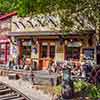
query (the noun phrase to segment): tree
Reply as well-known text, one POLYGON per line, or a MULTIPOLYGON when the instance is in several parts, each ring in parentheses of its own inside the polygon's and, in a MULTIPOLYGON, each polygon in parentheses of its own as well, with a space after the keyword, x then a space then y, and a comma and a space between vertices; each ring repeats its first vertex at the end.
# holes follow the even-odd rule
POLYGON ((26 16, 42 14, 59 15, 61 19, 61 27, 63 31, 75 31, 73 32, 88 30, 95 30, 96 33, 100 33, 100 0, 0 0, 0 11, 3 12, 10 12, 14 10, 16 10, 20 16, 26 16))

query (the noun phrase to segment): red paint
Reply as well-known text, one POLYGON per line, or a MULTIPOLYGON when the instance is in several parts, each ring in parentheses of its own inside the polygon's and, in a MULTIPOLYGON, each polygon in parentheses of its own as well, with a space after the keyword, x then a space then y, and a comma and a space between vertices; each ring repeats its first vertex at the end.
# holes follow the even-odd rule
POLYGON ((5 54, 5 63, 7 63, 7 55, 8 57, 7 50, 7 42, 6 44, 5 47, 6 45, 5 54))
POLYGON ((0 20, 4 20, 15 15, 17 15, 17 12, 15 11, 4 15, 0 17, 0 20))

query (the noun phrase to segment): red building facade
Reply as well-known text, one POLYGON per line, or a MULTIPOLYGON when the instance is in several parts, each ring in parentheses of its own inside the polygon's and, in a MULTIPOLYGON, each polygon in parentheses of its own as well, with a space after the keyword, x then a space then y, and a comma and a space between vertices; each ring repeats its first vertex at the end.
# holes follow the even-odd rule
POLYGON ((17 12, 14 12, 0 16, 0 64, 7 64, 8 60, 9 60, 10 50, 10 40, 7 36, 8 32, 10 32, 11 28, 11 17, 17 14, 15 13, 17 12))

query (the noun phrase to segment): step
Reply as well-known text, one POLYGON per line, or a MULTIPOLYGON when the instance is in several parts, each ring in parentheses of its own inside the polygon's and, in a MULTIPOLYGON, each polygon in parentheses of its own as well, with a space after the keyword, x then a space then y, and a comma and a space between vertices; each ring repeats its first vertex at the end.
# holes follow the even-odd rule
POLYGON ((10 88, 6 88, 8 89, 0 90, 0 95, 5 94, 12 91, 10 88))
POLYGON ((17 75, 13 73, 14 74, 8 74, 8 78, 11 80, 17 80, 18 79, 17 75))
POLYGON ((25 97, 18 97, 20 98, 9 99, 12 100, 29 100, 24 98, 25 97))
POLYGON ((5 97, 1 99, 0 100, 9 100, 13 99, 20 98, 20 95, 14 95, 16 96, 5 97))
POLYGON ((12 96, 16 96, 18 94, 12 93, 8 93, 10 94, 5 94, 0 96, 0 100, 4 98, 11 97, 12 96))
POLYGON ((0 91, 8 88, 5 86, 2 87, 0 87, 0 91))

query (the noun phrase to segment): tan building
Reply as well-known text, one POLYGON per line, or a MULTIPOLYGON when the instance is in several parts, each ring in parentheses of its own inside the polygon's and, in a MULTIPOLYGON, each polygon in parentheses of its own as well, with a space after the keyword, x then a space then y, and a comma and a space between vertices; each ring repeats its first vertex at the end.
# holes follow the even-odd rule
POLYGON ((57 17, 53 16, 41 16, 32 18, 32 19, 28 17, 26 18, 19 18, 15 16, 14 18, 13 16, 11 27, 12 25, 12 29, 11 31, 8 35, 11 39, 15 45, 12 44, 11 50, 11 54, 16 58, 17 56, 19 61, 18 63, 20 64, 23 63, 23 59, 24 59, 24 63, 28 57, 29 58, 36 64, 36 69, 46 69, 48 68, 49 60, 52 58, 54 62, 59 62, 70 59, 76 60, 80 61, 89 59, 90 60, 95 60, 95 38, 93 38, 94 32, 88 31, 87 31, 84 33, 62 33, 60 27, 60 21, 58 15, 57 17))

